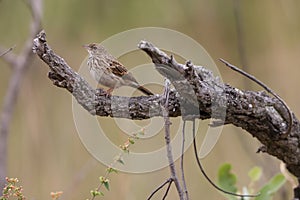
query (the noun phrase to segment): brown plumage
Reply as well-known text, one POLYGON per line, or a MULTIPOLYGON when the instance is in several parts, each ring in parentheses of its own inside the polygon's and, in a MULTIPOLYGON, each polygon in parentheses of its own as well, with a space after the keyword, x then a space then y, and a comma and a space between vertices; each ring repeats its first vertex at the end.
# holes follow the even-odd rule
POLYGON ((109 94, 113 89, 123 86, 128 86, 136 88, 142 92, 147 95, 153 95, 153 93, 147 89, 142 86, 140 86, 136 80, 130 72, 128 72, 126 68, 115 58, 110 54, 107 51, 103 46, 99 44, 92 43, 84 46, 89 53, 89 57, 87 63, 91 74, 96 81, 100 84, 110 88, 108 89, 109 94))

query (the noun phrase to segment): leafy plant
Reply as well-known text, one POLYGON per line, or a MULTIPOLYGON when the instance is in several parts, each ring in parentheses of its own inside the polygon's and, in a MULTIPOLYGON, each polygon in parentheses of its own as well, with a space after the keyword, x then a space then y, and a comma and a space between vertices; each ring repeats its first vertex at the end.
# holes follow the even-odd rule
MULTIPOLYGON (((238 190, 236 186, 237 179, 235 173, 234 175, 231 171, 232 166, 227 163, 222 165, 219 169, 218 174, 218 185, 222 188, 227 191, 236 193, 238 190)), ((271 200, 273 195, 284 185, 285 181, 285 177, 281 174, 277 174, 267 183, 259 190, 258 196, 253 199, 258 200, 271 200)), ((253 167, 248 173, 249 179, 250 177, 250 182, 248 186, 243 188, 243 194, 247 195, 254 192, 254 186, 257 181, 261 179, 262 173, 262 169, 258 167, 253 167)), ((225 194, 222 194, 229 200, 236 200, 239 198, 225 194)), ((244 200, 250 198, 246 197, 245 196, 244 200)))
POLYGON ((285 182, 285 177, 283 175, 279 174, 278 174, 274 176, 266 185, 261 188, 260 192, 260 196, 257 197, 256 200, 271 200, 273 195, 277 191, 282 187, 285 182))
MULTIPOLYGON (((224 164, 219 168, 218 175, 218 185, 223 189, 230 192, 235 193, 237 192, 237 187, 235 186, 237 178, 236 177, 233 173, 230 172, 231 168, 231 165, 229 164, 224 164)), ((229 195, 223 194, 226 195, 227 199, 232 200, 236 200, 237 198, 233 196, 229 195)))
POLYGON ((99 186, 95 189, 90 191, 91 196, 90 199, 86 199, 89 200, 93 200, 98 196, 104 196, 104 192, 102 191, 101 190, 102 186, 104 186, 108 192, 110 190, 109 177, 110 174, 113 173, 118 173, 118 171, 113 167, 117 164, 121 164, 124 165, 125 163, 123 159, 123 156, 125 153, 128 154, 130 153, 130 148, 139 138, 139 136, 144 135, 144 129, 143 129, 137 133, 135 133, 126 140, 123 144, 119 146, 121 150, 121 152, 119 155, 115 156, 113 163, 106 169, 106 172, 104 176, 100 176, 99 179, 99 186))
POLYGON ((25 197, 22 192, 23 191, 22 186, 18 186, 18 184, 19 180, 16 178, 6 178, 6 182, 7 182, 2 192, 2 197, 1 195, 0 200, 7 200, 16 198, 18 200, 25 200, 25 197))

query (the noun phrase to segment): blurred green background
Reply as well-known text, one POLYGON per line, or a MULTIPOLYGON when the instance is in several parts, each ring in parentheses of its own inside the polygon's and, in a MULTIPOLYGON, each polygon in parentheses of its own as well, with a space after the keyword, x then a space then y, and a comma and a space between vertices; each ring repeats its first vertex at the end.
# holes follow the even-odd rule
MULTIPOLYGON (((221 57, 241 67, 236 19, 234 12, 238 0, 184 1, 176 1, 100 0, 81 1, 77 0, 45 0, 44 5, 44 15, 42 21, 50 46, 76 71, 87 54, 80 45, 91 42, 100 42, 117 33, 138 27, 155 26, 173 29, 188 35, 204 46, 218 65, 224 81, 237 87, 258 90, 262 90, 253 83, 247 82, 239 75, 220 64, 217 59, 221 57)), ((97 186, 99 176, 105 174, 105 167, 91 156, 80 141, 74 125, 71 105, 72 99, 69 93, 52 85, 47 77, 48 67, 36 57, 24 76, 18 101, 11 126, 9 138, 8 176, 20 178, 28 199, 50 199, 50 191, 64 190, 63 199, 85 199, 89 197, 89 191, 97 186)), ((243 43, 248 66, 246 70, 268 85, 284 98, 293 111, 298 115, 300 97, 297 93, 297 86, 300 82, 299 76, 300 34, 300 2, 296 0, 262 1, 257 0, 247 1, 239 1, 238 9, 243 35, 243 43)), ((228 125, 223 129, 223 133, 212 153, 203 161, 208 174, 215 180, 218 168, 224 161, 233 164, 233 170, 239 177, 239 189, 248 184, 247 171, 255 165, 263 167, 264 175, 261 185, 279 171, 279 161, 267 155, 254 154, 260 144, 247 133, 238 128, 228 125)), ((0 5, 0 44, 7 47, 15 45, 14 53, 20 51, 29 31, 30 11, 22 0, 1 0, 0 5)), ((153 189, 170 176, 168 168, 162 170, 141 175, 122 173, 111 176, 111 192, 105 192, 105 199, 120 199, 135 200, 146 199, 153 189)), ((186 178, 191 199, 223 199, 221 195, 209 185, 197 169, 191 147, 185 157, 186 178)), ((0 59, 1 72, 0 77, 0 104, 3 100, 11 72, 10 67, 0 59)), ((292 194, 290 185, 286 184, 274 199, 290 199, 292 194)), ((177 195, 173 187, 168 199, 177 199, 177 195)), ((118 132, 117 128, 111 132, 118 132)))

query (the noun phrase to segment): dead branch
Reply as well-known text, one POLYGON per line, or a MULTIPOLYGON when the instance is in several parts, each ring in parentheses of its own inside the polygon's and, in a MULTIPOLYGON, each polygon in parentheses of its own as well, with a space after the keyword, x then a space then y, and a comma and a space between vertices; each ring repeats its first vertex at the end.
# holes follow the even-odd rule
POLYGON ((16 55, 11 53, 3 56, 2 58, 12 67, 13 71, 12 75, 10 79, 7 91, 4 100, 2 111, 0 118, 0 191, 4 187, 6 174, 6 167, 7 143, 7 139, 9 131, 9 128, 13 113, 15 104, 16 103, 22 78, 31 61, 33 57, 32 50, 32 40, 41 28, 42 2, 42 0, 31 0, 27 2, 31 9, 32 19, 30 25, 30 33, 26 42, 20 55, 16 55))
MULTIPOLYGON (((225 121, 219 122, 222 124, 232 124, 245 130, 260 141, 265 147, 266 153, 274 156, 283 161, 286 165, 289 171, 298 178, 300 177, 300 147, 299 143, 300 133, 300 129, 299 120, 292 114, 293 121, 290 134, 282 138, 289 124, 284 120, 289 118, 288 114, 284 105, 277 99, 266 94, 266 92, 244 91, 220 82, 218 78, 213 75, 211 71, 203 67, 194 65, 190 62, 183 64, 177 63, 173 57, 166 54, 150 43, 145 41, 139 43, 139 48, 147 53, 154 63, 157 70, 171 81, 176 90, 170 92, 169 98, 168 109, 169 117, 173 117, 182 116, 186 119, 198 118, 203 119, 213 118, 222 120, 224 109, 226 113, 225 121)), ((97 115, 105 117, 109 117, 127 118, 137 120, 147 119, 156 116, 163 116, 160 104, 163 99, 160 95, 133 97, 107 96, 103 89, 99 89, 95 90, 60 57, 54 53, 47 43, 45 32, 41 31, 34 40, 33 51, 50 67, 49 77, 54 85, 67 89, 73 95, 80 105, 93 115, 97 115)), ((218 121, 213 125, 219 125, 218 121)))
POLYGON ((161 106, 163 113, 164 122, 165 132, 165 138, 167 153, 168 160, 169 162, 169 166, 171 174, 171 178, 173 181, 176 187, 180 200, 188 200, 188 198, 185 198, 185 195, 181 186, 176 172, 175 165, 173 157, 171 142, 170 129, 171 124, 168 112, 169 97, 170 91, 170 84, 169 80, 166 80, 164 93, 163 98, 165 102, 161 102, 161 106))

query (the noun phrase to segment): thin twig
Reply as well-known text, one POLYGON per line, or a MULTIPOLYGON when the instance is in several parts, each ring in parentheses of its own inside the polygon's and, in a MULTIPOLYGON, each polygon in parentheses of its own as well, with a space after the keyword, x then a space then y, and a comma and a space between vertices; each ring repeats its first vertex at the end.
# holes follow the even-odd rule
POLYGON ((197 163, 201 172, 208 182, 216 189, 226 194, 228 194, 234 196, 245 198, 246 197, 256 197, 260 195, 261 194, 249 195, 245 195, 233 193, 225 190, 216 185, 208 176, 205 171, 200 161, 198 154, 196 141, 195 130, 195 119, 193 122, 193 130, 192 128, 193 136, 193 144, 195 156, 197 163))
POLYGON ((14 49, 16 45, 15 45, 11 47, 2 53, 1 52, 0 57, 4 56, 5 55, 14 49))
POLYGON ((270 93, 282 103, 286 109, 288 113, 289 117, 288 121, 287 119, 289 126, 288 124, 288 129, 283 133, 286 137, 288 135, 292 132, 291 131, 293 124, 293 118, 292 113, 290 109, 284 100, 278 95, 270 88, 265 84, 252 75, 251 75, 226 61, 224 59, 220 58, 219 60, 225 64, 227 66, 233 70, 245 76, 256 83, 262 87, 268 92, 270 93))
POLYGON ((162 199, 162 200, 166 200, 165 199, 167 196, 170 189, 171 185, 173 181, 171 178, 171 181, 169 183, 164 195, 162 199))
MULTIPOLYGON (((233 0, 233 8, 236 27, 237 39, 238 50, 239 58, 242 66, 243 66, 242 70, 247 71, 248 62, 246 56, 245 42, 244 37, 244 33, 242 19, 241 9, 240 4, 240 0, 233 0)), ((248 79, 244 78, 244 86, 246 89, 250 89, 249 88, 247 83, 248 79)))
MULTIPOLYGON (((114 169, 116 165, 116 164, 120 163, 120 158, 121 160, 125 153, 129 153, 127 151, 123 151, 125 150, 121 148, 123 147, 120 147, 121 152, 119 154, 113 161, 106 170, 106 172, 104 176, 103 177, 104 180, 108 180, 109 176, 111 173, 110 169, 114 169)), ((129 141, 129 139, 127 139, 122 146, 126 145, 126 150, 130 151, 129 150, 129 148, 132 144, 129 141)), ((98 192, 100 192, 101 189, 104 184, 103 180, 102 182, 101 180, 100 183, 96 189, 95 191, 98 192)), ((94 200, 96 197, 95 195, 91 194, 91 196, 90 200, 94 200)), ((137 134, 133 134, 136 135, 131 138, 131 139, 136 138, 134 139, 139 139, 135 136, 137 136, 137 134)), ((88 198, 87 200, 89 200, 88 198)))
MULTIPOLYGON (((241 5, 243 2, 239 0, 232 0, 233 2, 233 11, 235 20, 235 24, 237 39, 237 47, 240 64, 243 71, 249 71, 248 66, 247 52, 245 40, 245 35, 246 37, 244 26, 246 24, 242 23, 244 22, 242 8, 243 8, 241 5)), ((252 155, 252 147, 248 141, 244 139, 243 135, 239 134, 238 133, 238 138, 240 143, 244 146, 244 150, 248 153, 249 151, 249 155, 252 155)), ((243 86, 246 90, 250 90, 252 88, 250 83, 251 83, 249 79, 247 77, 243 77, 243 86)), ((249 156, 253 161, 257 161, 257 157, 253 156, 249 156)), ((240 131, 237 128, 236 131, 240 131)))
MULTIPOLYGON (((95 191, 98 192, 100 192, 101 189, 104 184, 105 183, 101 181, 99 185, 98 186, 95 191)), ((106 179, 107 181, 109 174, 110 174, 108 170, 106 170, 104 177, 103 175, 105 181, 106 179)), ((112 168, 115 164, 117 162, 113 162, 107 169, 112 168)), ((92 194, 91 193, 91 198, 89 199, 93 200, 97 197, 96 196, 92 194)), ((89 200, 88 198, 87 200, 89 200)))
POLYGON ((294 188, 294 200, 299 200, 300 198, 300 178, 298 178, 298 187, 294 188))
POLYGON ((182 147, 180 165, 181 173, 182 177, 183 191, 185 195, 186 199, 189 199, 188 192, 185 179, 184 170, 184 157, 185 141, 185 132, 186 120, 183 121, 182 136, 182 147))
MULTIPOLYGON (((169 190, 169 186, 170 188, 172 181, 173 183, 173 179, 171 178, 168 179, 162 184, 153 191, 147 199, 148 200, 149 200, 160 190, 167 184, 169 183, 168 187, 166 191, 166 192, 165 196, 168 192, 169 190)), ((165 198, 164 196, 163 200, 165 198)))
POLYGON ((3 52, 0 57, 1 57, 1 59, 9 65, 12 69, 16 66, 18 58, 18 55, 14 54, 12 51, 15 46, 12 47, 8 49, 1 46, 0 47, 0 51, 3 52))
POLYGON ((188 200, 189 199, 185 181, 183 163, 184 153, 185 133, 185 129, 186 121, 183 122, 183 141, 182 145, 181 162, 181 169, 182 179, 184 190, 183 192, 177 177, 173 159, 171 146, 170 143, 170 132, 169 127, 171 123, 170 122, 168 116, 167 107, 168 109, 169 88, 169 84, 170 84, 168 80, 166 80, 165 85, 165 90, 163 96, 165 101, 164 104, 163 113, 165 121, 165 138, 167 147, 167 151, 169 162, 170 169, 171 173, 171 178, 167 180, 161 185, 151 193, 147 200, 150 200, 154 195, 157 192, 161 189, 168 183, 169 183, 168 187, 162 199, 164 200, 166 198, 169 191, 171 185, 174 180, 175 184, 175 185, 179 194, 180 199, 184 199, 188 200))
POLYGON ((168 109, 169 98, 170 88, 169 89, 170 84, 169 80, 166 80, 165 83, 165 89, 163 97, 165 101, 165 102, 162 101, 161 105, 163 113, 163 115, 165 123, 165 139, 167 152, 167 156, 169 161, 169 166, 172 180, 173 180, 177 190, 180 200, 184 200, 184 197, 183 192, 176 173, 174 161, 172 153, 172 148, 170 142, 170 127, 171 123, 169 118, 168 109))

